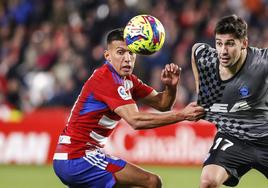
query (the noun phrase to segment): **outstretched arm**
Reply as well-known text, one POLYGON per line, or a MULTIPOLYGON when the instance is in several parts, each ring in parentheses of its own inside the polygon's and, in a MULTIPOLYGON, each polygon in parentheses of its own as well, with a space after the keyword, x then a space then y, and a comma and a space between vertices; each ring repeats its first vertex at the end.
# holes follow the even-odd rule
POLYGON ((199 91, 199 76, 198 71, 195 60, 195 54, 194 54, 198 46, 200 46, 200 43, 197 43, 193 45, 192 50, 191 61, 192 69, 194 76, 195 79, 196 93, 200 92, 199 91))
POLYGON ((174 104, 176 97, 177 89, 180 78, 181 69, 178 65, 171 63, 172 64, 167 64, 161 73, 161 80, 165 88, 162 92, 158 92, 154 91, 142 100, 143 102, 152 107, 158 110, 162 111, 166 111, 171 109, 174 104))
POLYGON ((187 120, 194 121, 199 119, 203 116, 204 112, 204 109, 193 102, 188 105, 183 109, 179 111, 172 111, 155 113, 145 112, 140 112, 137 107, 136 104, 132 104, 124 105, 119 107, 114 110, 120 117, 127 121, 129 125, 130 125, 135 129, 147 129, 159 127, 181 121, 187 120))

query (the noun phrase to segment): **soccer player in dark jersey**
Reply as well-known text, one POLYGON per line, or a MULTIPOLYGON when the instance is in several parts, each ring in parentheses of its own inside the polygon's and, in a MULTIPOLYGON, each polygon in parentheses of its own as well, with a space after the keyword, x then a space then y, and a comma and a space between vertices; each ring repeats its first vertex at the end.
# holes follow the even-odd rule
POLYGON ((107 37, 107 50, 103 53, 106 60, 104 65, 94 71, 83 87, 81 92, 71 111, 69 119, 65 128, 60 136, 54 157, 53 164, 55 172, 63 183, 67 185, 71 188, 111 188, 115 186, 157 188, 161 187, 161 181, 158 176, 139 167, 123 160, 106 154, 102 150, 109 136, 116 126, 118 121, 122 118, 131 126, 135 129, 148 129, 162 126, 185 120, 198 120, 204 113, 204 109, 195 103, 191 103, 183 109, 179 111, 170 111, 174 103, 176 96, 176 92, 179 82, 180 70, 178 66, 174 64, 167 64, 163 70, 161 75, 161 79, 165 87, 164 92, 158 92, 144 83, 132 74, 136 58, 136 54, 129 51, 123 37, 123 29, 115 29, 110 32, 107 37), (157 110, 168 112, 151 113, 139 111, 135 101, 139 99, 157 110))
POLYGON ((256 169, 262 173, 268 178, 268 49, 261 49, 248 46, 247 29, 247 23, 241 18, 235 15, 230 15, 219 20, 215 28, 215 49, 208 45, 203 43, 194 44, 192 51, 192 66, 196 82, 198 94, 198 104, 204 107, 206 112, 205 119, 214 123, 217 128, 217 133, 215 137, 214 142, 204 163, 201 176, 200 188, 218 188, 223 184, 229 186, 235 186, 239 183, 239 179, 252 168, 256 169))

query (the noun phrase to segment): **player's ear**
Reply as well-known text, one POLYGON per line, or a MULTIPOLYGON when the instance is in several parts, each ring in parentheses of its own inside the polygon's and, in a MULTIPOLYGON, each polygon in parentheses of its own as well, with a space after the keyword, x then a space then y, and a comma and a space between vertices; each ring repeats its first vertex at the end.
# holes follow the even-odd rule
POLYGON ((244 40, 243 38, 242 45, 242 49, 246 49, 248 46, 248 39, 246 37, 244 40))
POLYGON ((104 53, 104 57, 108 62, 112 61, 110 59, 110 54, 107 49, 106 51, 105 49, 104 53))

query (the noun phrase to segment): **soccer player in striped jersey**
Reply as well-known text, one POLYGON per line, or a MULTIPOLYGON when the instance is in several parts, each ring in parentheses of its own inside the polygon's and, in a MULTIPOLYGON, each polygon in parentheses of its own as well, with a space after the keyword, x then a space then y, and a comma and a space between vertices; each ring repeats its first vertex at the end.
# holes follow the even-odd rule
POLYGON ((174 64, 167 64, 160 75, 165 88, 162 92, 158 92, 144 83, 132 74, 136 58, 136 54, 129 51, 123 37, 123 28, 112 30, 107 36, 107 50, 103 53, 106 60, 105 64, 96 70, 86 82, 71 111, 67 125, 60 136, 54 157, 53 164, 55 172, 62 182, 72 188, 107 188, 125 186, 129 187, 133 186, 137 187, 156 188, 161 187, 161 180, 158 176, 124 160, 105 154, 102 150, 108 137, 116 126, 118 121, 122 118, 131 126, 137 130, 154 128, 174 123, 185 120, 198 120, 204 113, 204 109, 195 103, 191 103, 183 109, 179 111, 170 111, 175 101, 177 88, 179 82, 180 70, 178 66, 174 64), (139 100, 160 111, 168 111, 166 112, 152 113, 139 111, 135 101, 139 100))
POLYGON ((193 46, 192 55, 192 65, 198 93, 198 103, 205 108, 206 112, 205 119, 214 123, 218 130, 213 144, 205 161, 201 176, 200 188, 218 188, 223 184, 229 186, 236 186, 239 182, 240 178, 251 169, 254 168, 261 172, 268 178, 268 49, 261 49, 254 47, 248 46, 247 29, 247 23, 241 18, 235 15, 231 15, 220 19, 215 28, 216 49, 213 48, 206 44, 199 43, 193 46))

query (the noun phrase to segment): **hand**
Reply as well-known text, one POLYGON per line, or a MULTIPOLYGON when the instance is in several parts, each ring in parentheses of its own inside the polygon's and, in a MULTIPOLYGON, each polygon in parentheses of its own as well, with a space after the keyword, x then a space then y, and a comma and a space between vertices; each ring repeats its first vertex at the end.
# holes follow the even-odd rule
POLYGON ((176 87, 178 85, 180 78, 181 68, 177 65, 173 63, 169 64, 167 64, 163 70, 162 69, 161 76, 161 80, 163 84, 167 86, 176 87))
POLYGON ((203 107, 199 106, 198 106, 196 102, 191 102, 193 103, 188 104, 181 112, 183 115, 186 121, 187 120, 192 121, 196 121, 200 119, 204 116, 205 111, 203 107))

